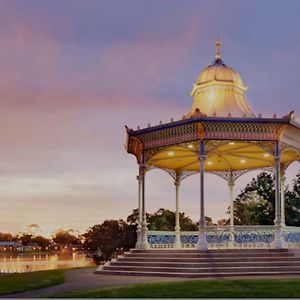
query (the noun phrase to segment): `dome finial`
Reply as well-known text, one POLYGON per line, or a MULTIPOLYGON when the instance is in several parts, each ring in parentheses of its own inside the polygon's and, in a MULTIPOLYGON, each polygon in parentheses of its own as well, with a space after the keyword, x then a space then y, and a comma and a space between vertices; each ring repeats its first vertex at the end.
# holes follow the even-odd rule
POLYGON ((216 53, 215 60, 217 61, 221 61, 221 58, 220 49, 222 45, 219 35, 218 34, 216 41, 215 40, 216 53))

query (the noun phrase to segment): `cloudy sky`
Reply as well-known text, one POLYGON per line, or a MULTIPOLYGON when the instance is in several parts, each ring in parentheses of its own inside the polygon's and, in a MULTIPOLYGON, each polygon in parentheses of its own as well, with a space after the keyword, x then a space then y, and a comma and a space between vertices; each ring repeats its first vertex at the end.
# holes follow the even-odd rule
MULTIPOLYGON (((299 1, 252 1, 150 0, 94 0, 59 0, 1 0, 0 5, 0 154, 0 231, 18 232, 23 230, 27 224, 37 223, 46 235, 59 228, 83 230, 108 218, 125 218, 137 205, 136 160, 124 150, 125 133, 124 125, 134 128, 147 126, 148 122, 154 125, 160 121, 167 122, 172 118, 178 119, 189 110, 191 103, 190 91, 193 83, 203 68, 213 61, 214 55, 214 40, 219 34, 223 43, 222 53, 224 62, 238 70, 245 84, 249 86, 248 101, 253 110, 266 116, 283 115, 292 110, 300 116, 299 88, 300 84, 300 40, 299 1)), ((150 213, 161 207, 175 209, 174 188, 170 175, 157 171, 150 171, 147 177, 147 208, 150 213)), ((225 217, 228 203, 226 195, 226 182, 209 174, 206 178, 206 214, 215 220, 225 217)), ((180 208, 195 220, 199 217, 199 197, 198 176, 194 175, 182 183, 180 208)), ((235 191, 237 194, 256 173, 252 172, 238 180, 235 191)), ((288 181, 292 179, 300 165, 295 164, 288 170, 288 181)))

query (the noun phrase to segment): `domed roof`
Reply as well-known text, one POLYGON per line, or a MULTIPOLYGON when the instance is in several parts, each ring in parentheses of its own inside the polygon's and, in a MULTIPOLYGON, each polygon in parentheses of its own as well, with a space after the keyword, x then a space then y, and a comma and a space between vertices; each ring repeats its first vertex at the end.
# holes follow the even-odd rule
POLYGON ((199 115, 210 116, 231 117, 253 117, 255 116, 248 105, 245 93, 247 89, 244 85, 239 73, 233 68, 228 66, 222 61, 220 51, 221 43, 218 38, 215 45, 216 47, 216 54, 214 62, 203 70, 193 86, 191 94, 193 98, 192 108, 186 117, 191 117, 199 115))
POLYGON ((213 64, 210 65, 205 68, 201 73, 195 83, 196 85, 201 84, 207 83, 213 81, 222 81, 234 83, 238 85, 239 86, 244 86, 244 85, 240 76, 238 72, 232 68, 223 63, 221 59, 216 59, 213 64))

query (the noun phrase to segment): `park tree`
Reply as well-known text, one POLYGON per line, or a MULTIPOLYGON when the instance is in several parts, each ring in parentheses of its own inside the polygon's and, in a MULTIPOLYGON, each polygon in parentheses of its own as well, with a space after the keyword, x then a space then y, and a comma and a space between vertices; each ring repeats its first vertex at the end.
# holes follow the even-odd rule
MULTIPOLYGON (((234 202, 234 210, 235 224, 240 225, 274 225, 275 209, 275 185, 274 176, 265 172, 262 172, 248 184, 244 190, 239 194, 234 202)), ((285 211, 286 225, 293 226, 300 226, 300 171, 296 176, 291 187, 286 186, 284 190, 285 206, 285 211)))
POLYGON ((25 246, 29 244, 30 243, 32 243, 33 235, 28 233, 22 233, 18 235, 18 240, 21 241, 22 245, 25 246))
POLYGON ((35 224, 30 224, 26 226, 25 231, 26 232, 22 232, 17 235, 17 238, 20 242, 21 240, 22 245, 26 246, 27 245, 30 243, 34 243, 34 239, 37 235, 37 234, 41 232, 39 225, 35 224))
POLYGON ((50 240, 40 235, 36 236, 31 239, 31 242, 35 243, 40 247, 41 247, 42 250, 46 250, 49 246, 51 242, 50 241, 50 240))
POLYGON ((1 242, 5 242, 14 241, 15 239, 12 234, 8 233, 1 233, 0 231, 0 240, 1 242))
POLYGON ((240 225, 270 225, 274 224, 275 204, 275 197, 274 180, 273 175, 269 174, 265 172, 262 172, 248 184, 237 197, 234 203, 234 212, 235 224, 240 225))
MULTIPOLYGON (((147 221, 150 230, 167 231, 173 231, 175 227, 175 212, 169 210, 167 209, 161 208, 152 214, 147 213, 147 221)), ((198 228, 197 224, 193 222, 190 218, 183 213, 179 213, 180 225, 182 231, 190 231, 197 230, 198 228)), ((134 209, 131 215, 127 216, 127 221, 129 224, 136 225, 138 224, 138 209, 134 209)), ((207 218, 208 222, 211 222, 211 218, 207 218)))
POLYGON ((300 226, 300 171, 296 176, 296 177, 293 181, 292 186, 290 190, 286 188, 285 193, 285 209, 286 225, 291 226, 300 226))
POLYGON ((39 225, 34 223, 35 224, 30 224, 26 226, 25 232, 28 234, 33 235, 31 236, 36 236, 41 235, 41 230, 39 225))
POLYGON ((81 243, 79 235, 73 230, 72 229, 66 230, 60 229, 54 233, 52 237, 52 240, 56 243, 62 246, 70 245, 79 244, 81 243))
POLYGON ((230 220, 225 218, 218 220, 217 223, 218 226, 226 226, 230 224, 230 220))
MULTIPOLYGON (((131 225, 137 225, 139 220, 139 215, 138 208, 137 208, 133 210, 131 214, 127 217, 127 223, 131 225)), ((150 216, 152 216, 148 213, 146 213, 147 224, 148 222, 149 224, 150 216)))
POLYGON ((136 234, 137 227, 136 225, 128 224, 125 221, 121 220, 120 221, 120 225, 122 228, 123 233, 122 236, 122 249, 126 251, 131 250, 129 249, 134 248, 137 240, 137 232, 136 234))
MULTIPOLYGON (((211 217, 209 217, 205 216, 206 226, 211 226, 216 225, 215 222, 214 224, 211 217)), ((197 222, 197 226, 196 229, 191 229, 193 230, 197 230, 199 225, 199 222, 197 222)))
POLYGON ((84 245, 91 250, 94 251, 101 250, 102 259, 105 260, 110 259, 115 251, 119 249, 126 250, 133 248, 136 242, 136 226, 128 224, 122 220, 106 220, 101 224, 95 225, 88 230, 83 236, 85 240, 84 245))

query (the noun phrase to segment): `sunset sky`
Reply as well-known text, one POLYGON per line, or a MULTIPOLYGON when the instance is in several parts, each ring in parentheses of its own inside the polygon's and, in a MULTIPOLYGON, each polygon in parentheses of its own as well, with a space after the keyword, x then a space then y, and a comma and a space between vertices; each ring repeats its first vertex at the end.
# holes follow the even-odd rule
MULTIPOLYGON (((300 21, 299 17, 300 1, 253 1, 150 0, 102 0, 61 1, 51 0, 2 0, 0 4, 0 126, 1 147, 0 170, 0 232, 22 232, 29 223, 39 224, 43 233, 48 234, 59 228, 73 228, 82 232, 90 226, 111 218, 125 218, 137 205, 136 159, 124 151, 125 133, 124 125, 134 128, 158 124, 160 120, 168 123, 172 117, 176 120, 188 112, 191 105, 190 91, 193 83, 203 68, 212 62, 215 54, 214 43, 216 36, 220 36, 223 43, 222 56, 225 63, 236 69, 249 89, 247 93, 249 104, 257 114, 282 116, 293 109, 300 118, 300 21)), ((169 175, 160 171, 150 171, 147 177, 147 211, 152 212, 162 207, 175 210, 174 186, 169 175)), ((206 214, 216 220, 225 217, 228 204, 226 182, 212 175, 206 175, 206 214)), ((195 174, 182 183, 180 206, 193 220, 199 219, 199 178, 195 174)), ((238 180, 235 193, 239 192, 256 173, 252 172, 238 180)), ((298 163, 288 168, 288 183, 299 169, 298 163)))

